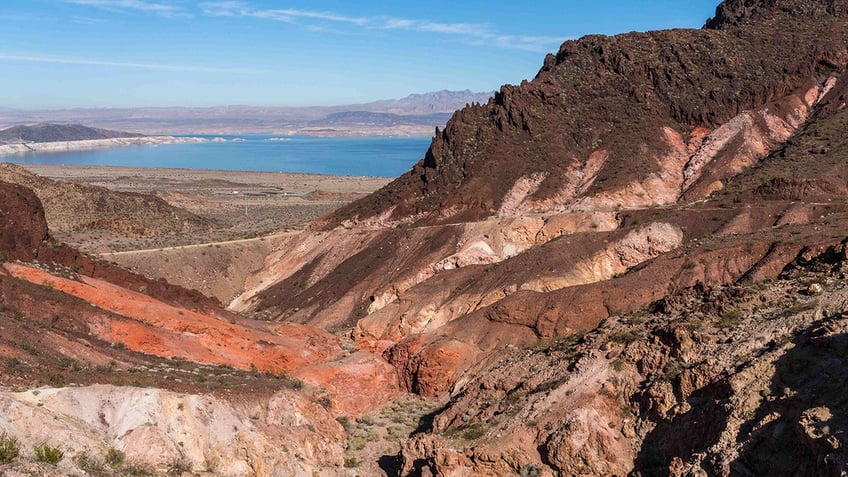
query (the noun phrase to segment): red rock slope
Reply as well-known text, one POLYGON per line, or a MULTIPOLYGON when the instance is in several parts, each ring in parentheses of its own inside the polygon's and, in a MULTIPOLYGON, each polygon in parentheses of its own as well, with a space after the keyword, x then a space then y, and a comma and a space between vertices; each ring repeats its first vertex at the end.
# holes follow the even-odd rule
MULTIPOLYGON (((309 383, 330 388, 332 401, 338 412, 357 414, 397 394, 398 390, 394 369, 378 357, 348 359, 338 338, 318 328, 295 324, 272 325, 251 321, 222 309, 216 302, 198 293, 160 281, 154 282, 110 265, 100 263, 50 239, 41 205, 33 192, 20 186, 0 182, 0 195, 3 205, 0 227, 0 249, 4 253, 0 263, 2 308, 28 317, 46 314, 53 316, 74 315, 76 320, 72 329, 78 334, 82 325, 87 336, 105 347, 114 346, 154 356, 277 374, 294 373, 309 383), (336 388, 340 375, 350 380, 360 377, 379 385, 363 387, 360 392, 349 395, 344 388, 336 388), (37 286, 17 286, 24 281, 37 286)), ((80 357, 74 346, 66 345, 74 360, 80 357)), ((67 339, 57 335, 53 343, 72 343, 67 339)))

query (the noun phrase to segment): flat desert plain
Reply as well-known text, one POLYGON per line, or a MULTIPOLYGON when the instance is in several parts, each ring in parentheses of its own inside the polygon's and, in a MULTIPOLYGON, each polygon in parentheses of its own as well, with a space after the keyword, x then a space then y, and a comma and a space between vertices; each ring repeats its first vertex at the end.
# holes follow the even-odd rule
POLYGON ((22 165, 29 171, 46 178, 104 187, 114 191, 153 194, 212 223, 211 227, 186 233, 166 234, 142 237, 98 229, 94 230, 52 231, 54 237, 104 259, 153 278, 164 278, 173 283, 204 292, 226 304, 238 293, 246 275, 261 267, 277 238, 301 229, 309 222, 388 183, 390 178, 339 176, 292 173, 94 166, 40 165, 22 165))

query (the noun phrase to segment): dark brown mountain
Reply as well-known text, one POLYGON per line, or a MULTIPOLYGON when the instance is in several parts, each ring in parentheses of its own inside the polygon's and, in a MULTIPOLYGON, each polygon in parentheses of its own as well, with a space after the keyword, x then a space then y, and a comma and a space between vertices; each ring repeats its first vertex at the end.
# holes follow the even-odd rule
POLYGON ((663 167, 650 157, 662 155, 668 148, 661 129, 670 128, 685 138, 697 127, 715 129, 744 111, 757 109, 840 71, 846 62, 844 20, 838 3, 795 7, 779 1, 765 9, 756 2, 734 2, 722 5, 705 29, 634 33, 614 37, 592 36, 564 43, 557 55, 549 55, 535 80, 519 86, 505 86, 488 104, 462 109, 437 136, 425 157, 415 168, 382 191, 338 212, 335 223, 353 215, 365 218, 392 208, 394 218, 422 213, 431 221, 475 220, 494 215, 518 178, 535 174, 546 175, 530 198, 544 201, 566 187, 594 151, 604 151, 606 158, 588 192, 615 189, 643 180, 663 167))
POLYGON ((77 124, 55 124, 41 123, 28 126, 14 126, 0 131, 0 144, 15 144, 31 142, 56 142, 105 139, 135 137, 139 137, 143 135, 137 134, 89 127, 77 124))

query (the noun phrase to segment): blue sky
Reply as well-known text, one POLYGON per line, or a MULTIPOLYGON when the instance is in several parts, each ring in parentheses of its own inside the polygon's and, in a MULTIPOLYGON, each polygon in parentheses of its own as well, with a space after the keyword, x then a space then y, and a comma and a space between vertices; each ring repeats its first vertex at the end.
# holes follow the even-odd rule
POLYGON ((0 106, 27 109, 81 107, 202 106, 239 104, 279 106, 350 104, 442 89, 488 91, 535 76, 546 52, 555 52, 562 41, 593 33, 611 34, 669 28, 699 28, 713 12, 719 0, 525 0, 521 1, 443 0, 419 1, 391 0, 356 1, 326 0, 298 1, 236 0, 2 0, 0 10, 0 106))

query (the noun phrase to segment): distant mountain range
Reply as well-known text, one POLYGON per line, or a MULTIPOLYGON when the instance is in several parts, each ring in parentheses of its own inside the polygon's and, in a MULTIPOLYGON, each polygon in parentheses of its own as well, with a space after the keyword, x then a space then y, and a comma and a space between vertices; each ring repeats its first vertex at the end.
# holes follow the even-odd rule
POLYGON ((101 128, 130 131, 146 134, 236 134, 259 133, 289 134, 348 135, 431 135, 435 127, 443 125, 454 111, 473 103, 486 103, 494 93, 476 93, 469 90, 461 91, 442 91, 414 94, 401 99, 383 100, 370 103, 338 106, 294 107, 226 106, 201 108, 179 107, 133 108, 102 108, 28 111, 0 108, 0 127, 41 123, 79 123, 101 128))
POLYGON ((42 123, 30 126, 15 126, 0 130, 0 144, 40 143, 121 138, 140 137, 140 134, 115 131, 97 128, 93 128, 75 124, 71 125, 65 125, 42 123))

